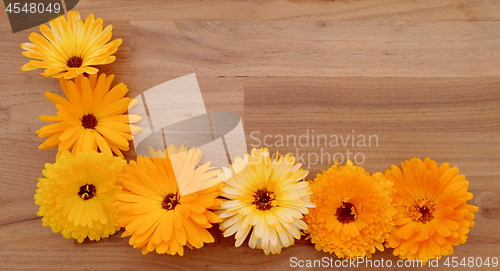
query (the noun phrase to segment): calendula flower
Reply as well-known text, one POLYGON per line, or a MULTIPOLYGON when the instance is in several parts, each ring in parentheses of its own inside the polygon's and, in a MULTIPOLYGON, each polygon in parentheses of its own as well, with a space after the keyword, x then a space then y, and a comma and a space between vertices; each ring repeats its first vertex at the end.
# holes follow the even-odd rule
POLYGON ((231 176, 225 182, 223 197, 228 199, 221 204, 220 217, 224 219, 220 226, 226 237, 235 235, 236 241, 235 246, 239 247, 250 233, 249 247, 263 249, 266 255, 270 253, 276 254, 280 253, 282 248, 292 246, 296 239, 300 239, 302 230, 307 229, 307 225, 302 219, 304 214, 308 213, 308 208, 314 207, 309 198, 311 191, 308 182, 304 181, 309 171, 301 169, 301 164, 296 164, 296 158, 289 154, 271 159, 267 148, 258 150, 254 148, 249 156, 237 159, 231 170, 226 168, 225 174, 231 176))
POLYGON ((107 77, 104 73, 98 76, 94 74, 88 77, 80 76, 76 78, 74 82, 70 80, 60 79, 60 84, 65 94, 67 99, 53 93, 45 92, 45 96, 56 105, 58 111, 56 116, 39 116, 42 121, 57 122, 43 127, 36 132, 40 138, 48 137, 49 138, 38 147, 42 150, 58 146, 58 157, 64 150, 70 150, 74 153, 97 150, 108 156, 116 155, 122 157, 122 151, 129 151, 129 142, 134 134, 141 130, 138 126, 128 124, 141 120, 141 116, 133 115, 124 115, 130 107, 137 104, 137 100, 125 97, 128 91, 127 85, 121 83, 110 89, 114 74, 107 77))
POLYGON ((86 238, 97 241, 113 234, 120 228, 115 225, 116 212, 113 203, 115 193, 121 191, 121 187, 117 182, 118 178, 122 176, 123 166, 127 163, 124 159, 117 157, 107 157, 103 154, 95 152, 81 153, 73 156, 67 150, 57 160, 55 164, 46 164, 46 169, 42 171, 45 178, 39 178, 38 188, 34 197, 36 204, 40 206, 37 214, 42 217, 43 226, 50 226, 54 232, 60 232, 66 238, 75 238, 80 244, 86 238))
MULTIPOLYGON (((212 227, 211 223, 217 223, 222 220, 210 210, 219 207, 222 201, 216 198, 222 193, 220 189, 223 185, 217 175, 220 170, 213 170, 209 163, 199 165, 202 155, 201 151, 193 148, 189 150, 171 145, 164 153, 154 152, 162 158, 153 158, 138 156, 136 161, 131 161, 124 169, 124 176, 122 181, 123 191, 117 194, 115 204, 118 210, 117 225, 124 227, 125 231, 122 236, 131 236, 129 242, 135 248, 140 248, 143 254, 156 250, 160 254, 167 253, 173 255, 178 254, 182 256, 184 252, 184 246, 191 248, 200 248, 206 243, 215 242, 212 236, 206 229, 212 227)), ((150 156, 155 157, 154 153, 150 152, 150 156)))
POLYGON ((167 149, 163 150, 156 150, 151 146, 148 147, 148 152, 147 157, 152 158, 167 158, 167 155, 171 156, 178 153, 183 152, 187 152, 188 148, 183 145, 182 146, 170 145, 167 149))
POLYGON ((383 251, 385 242, 394 226, 392 218, 396 211, 392 201, 393 190, 391 181, 387 180, 381 172, 371 175, 359 166, 353 166, 352 162, 348 161, 345 166, 334 165, 317 176, 311 184, 312 193, 311 200, 318 207, 311 209, 305 220, 309 226, 308 231, 316 249, 335 254, 339 257, 370 257, 377 249, 383 251))
POLYGON ((223 179, 225 181, 237 174, 247 166, 249 159, 249 154, 245 154, 242 159, 240 156, 235 158, 233 163, 228 167, 230 168, 223 167, 221 173, 217 176, 223 179))
POLYGON ((443 255, 452 255, 453 247, 465 242, 470 228, 474 226, 474 212, 478 211, 478 207, 467 204, 467 201, 474 197, 468 190, 469 183, 464 175, 460 175, 457 167, 450 168, 449 163, 444 163, 438 166, 436 162, 426 157, 424 161, 417 158, 413 158, 404 162, 400 168, 394 165, 385 172, 385 176, 394 182, 394 187, 398 190, 394 197, 397 207, 397 213, 394 218, 396 226, 386 245, 394 249, 393 254, 403 259, 428 261, 429 258, 439 258, 443 255))
POLYGON ((116 57, 112 55, 116 52, 122 41, 120 38, 109 42, 112 36, 112 25, 108 25, 103 31, 103 20, 100 18, 95 19, 93 14, 87 17, 84 23, 80 18, 78 11, 70 11, 68 14, 68 20, 61 16, 49 21, 50 29, 46 24, 39 25, 43 36, 34 32, 30 34, 29 38, 32 43, 23 43, 21 47, 25 56, 35 59, 22 66, 21 70, 26 71, 32 70, 40 68, 45 69, 42 75, 48 77, 71 79, 84 73, 91 74, 96 74, 99 70, 93 66, 107 64, 115 61, 116 57))

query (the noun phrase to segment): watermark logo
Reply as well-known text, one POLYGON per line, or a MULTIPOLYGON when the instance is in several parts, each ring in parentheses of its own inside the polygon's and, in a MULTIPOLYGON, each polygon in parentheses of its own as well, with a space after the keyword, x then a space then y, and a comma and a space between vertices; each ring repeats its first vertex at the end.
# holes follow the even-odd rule
MULTIPOLYGON (((241 119, 238 114, 230 111, 215 111, 207 112, 195 74, 191 74, 168 81, 154 87, 134 98, 140 102, 129 109, 129 114, 142 116, 142 120, 138 124, 143 131, 134 136, 133 143, 137 154, 147 156, 149 147, 158 150, 165 150, 167 146, 173 144, 179 146, 183 145, 189 148, 195 147, 203 152, 201 164, 210 161, 211 166, 224 167, 229 167, 230 161, 238 156, 243 157, 247 152, 246 139, 241 119)), ((182 172, 176 172, 174 167, 174 174, 179 177, 182 172)), ((176 153, 166 153, 170 157, 174 157, 176 153)), ((199 187, 198 191, 205 188, 199 187)))
POLYGON ((75 7, 80 0, 12 0, 4 0, 5 9, 8 16, 12 31, 14 33, 28 29, 45 23, 69 11, 75 7))
MULTIPOLYGON (((340 258, 324 257, 320 259, 301 259, 297 257, 290 257, 290 267, 293 268, 299 267, 300 268, 343 268, 361 268, 361 270, 368 268, 384 268, 384 269, 397 267, 398 268, 420 268, 424 266, 422 260, 403 260, 399 259, 394 262, 390 259, 386 259, 382 258, 378 259, 370 259, 366 257, 361 257, 344 259, 340 258)), ((429 259, 427 267, 438 267, 438 259, 429 259)))

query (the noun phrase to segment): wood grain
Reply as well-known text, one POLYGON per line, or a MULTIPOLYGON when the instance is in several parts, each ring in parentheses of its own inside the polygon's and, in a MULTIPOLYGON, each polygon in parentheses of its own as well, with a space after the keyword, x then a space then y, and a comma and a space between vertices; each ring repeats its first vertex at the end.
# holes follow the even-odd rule
POLYGON ((500 48, 500 22, 401 22, 353 21, 345 22, 317 20, 297 21, 282 20, 264 21, 229 20, 217 21, 190 21, 138 21, 131 24, 131 35, 141 37, 132 41, 132 72, 148 70, 148 76, 157 76, 172 72, 183 74, 195 72, 200 75, 249 76, 301 76, 320 77, 343 76, 393 77, 443 77, 498 76, 500 72, 498 68, 500 57, 497 53, 500 48), (155 69, 148 69, 148 65, 154 65, 155 69))
MULTIPOLYGON (((306 159, 308 154, 360 152, 365 159, 363 166, 370 172, 381 171, 408 158, 429 156, 441 163, 448 161, 466 175, 474 198, 471 202, 480 208, 466 244, 456 247, 454 257, 497 257, 500 250, 500 199, 500 148, 500 1, 441 0, 406 1, 384 0, 356 1, 205 1, 193 0, 183 1, 81 0, 76 9, 85 17, 92 12, 114 26, 113 36, 125 40, 117 53, 118 61, 102 68, 103 72, 116 74, 116 82, 126 82, 133 97, 158 84, 189 73, 196 73, 207 110, 228 110, 236 112, 243 117, 248 146, 257 145, 267 134, 271 151, 295 152, 297 147, 292 145, 276 147, 276 136, 300 136, 313 130, 315 135, 377 135, 377 146, 313 146, 311 137, 305 147, 298 146, 312 178, 329 164, 306 159)), ((118 234, 99 242, 74 243, 42 226, 33 197, 44 163, 54 163, 56 150, 38 151, 37 146, 43 141, 34 134, 43 124, 38 115, 55 113, 55 108, 43 95, 44 90, 61 94, 57 80, 43 78, 37 71, 21 72, 20 68, 27 60, 21 53, 20 44, 28 40, 29 30, 11 34, 6 14, 2 10, 0 17, 0 148, 4 156, 1 166, 0 195, 0 270, 189 270, 196 269, 219 270, 290 270, 290 257, 312 260, 335 256, 316 251, 310 241, 303 239, 280 254, 267 256, 261 251, 234 247, 234 238, 223 238, 216 226, 211 230, 217 241, 195 251, 187 250, 184 257, 152 254, 142 255, 118 234)), ((387 259, 396 262, 391 250, 374 254, 374 259, 387 259)), ((430 268, 392 268, 391 270, 437 270, 430 268)), ((133 150, 125 154, 129 159, 136 156, 133 150)), ((365 268, 345 268, 342 270, 365 270, 365 268)), ((455 270, 441 265, 438 270, 455 270)))
POLYGON ((492 0, 481 1, 467 0, 456 1, 452 0, 430 0, 414 1, 380 0, 355 1, 345 0, 292 0, 252 1, 230 0, 210 0, 206 1, 190 0, 175 0, 171 1, 153 0, 144 1, 122 0, 119 5, 113 5, 113 2, 80 1, 77 9, 90 13, 102 12, 108 14, 110 19, 133 18, 132 21, 157 20, 273 20, 279 19, 294 20, 345 20, 352 21, 356 20, 379 21, 491 21, 498 20, 500 16, 500 2, 492 0))

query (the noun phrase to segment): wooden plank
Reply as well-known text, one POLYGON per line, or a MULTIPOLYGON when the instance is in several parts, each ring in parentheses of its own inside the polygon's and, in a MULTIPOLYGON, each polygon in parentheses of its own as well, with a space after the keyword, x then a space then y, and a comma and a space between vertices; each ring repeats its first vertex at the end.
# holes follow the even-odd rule
MULTIPOLYGON (((301 152, 310 152, 320 155, 322 149, 332 155, 339 152, 346 156, 347 150, 363 153, 366 158, 365 164, 369 171, 382 171, 392 164, 397 164, 414 156, 422 158, 429 156, 441 162, 447 161, 461 168, 466 175, 475 175, 485 177, 491 175, 500 175, 500 170, 495 166, 500 158, 499 148, 491 147, 500 144, 500 110, 497 105, 500 101, 499 78, 304 78, 290 77, 252 78, 245 78, 245 101, 244 114, 248 145, 273 144, 272 151, 292 152, 299 148, 301 152), (286 145, 286 135, 293 135, 296 141, 291 137, 286 145), (280 136, 285 136, 284 144, 280 142, 280 136), (369 141, 371 135, 378 136, 369 141), (338 147, 334 142, 338 137, 338 147)), ((311 177, 328 166, 318 164, 311 166, 311 177)))
POLYGON ((110 0, 101 2, 81 0, 76 9, 89 14, 93 12, 97 15, 104 14, 109 18, 117 19, 128 18, 135 21, 142 20, 210 20, 214 19, 261 20, 276 19, 299 20, 305 19, 344 20, 403 21, 487 21, 500 19, 500 3, 493 0, 485 1, 463 0, 465 1, 445 0, 397 1, 393 0, 371 0, 357 1, 339 0, 335 1, 293 0, 258 1, 216 0, 203 1, 197 0, 176 0, 172 1, 154 0, 143 1, 125 0, 110 0))
MULTIPOLYGON (((128 19, 132 21, 167 20, 274 20, 278 19, 295 20, 333 20, 356 21, 500 21, 500 2, 493 0, 480 1, 472 0, 423 0, 416 2, 388 0, 375 0, 353 1, 346 0, 328 1, 295 0, 255 1, 223 0, 174 0, 170 1, 156 0, 141 1, 129 0, 112 0, 102 1, 80 0, 75 8, 84 16, 94 13, 98 17, 103 17, 105 23, 109 20, 121 20, 128 19)), ((0 30, 11 31, 7 16, 0 16, 0 30)), ((21 36, 29 31, 38 31, 38 26, 15 34, 21 36)))
POLYGON ((132 48, 131 53, 132 72, 155 77, 173 74, 178 76, 195 72, 199 75, 222 76, 296 76, 327 77, 338 76, 387 77, 451 77, 499 76, 500 55, 496 53, 500 47, 500 22, 379 22, 295 21, 282 20, 276 21, 260 21, 226 20, 223 21, 131 21, 132 48))

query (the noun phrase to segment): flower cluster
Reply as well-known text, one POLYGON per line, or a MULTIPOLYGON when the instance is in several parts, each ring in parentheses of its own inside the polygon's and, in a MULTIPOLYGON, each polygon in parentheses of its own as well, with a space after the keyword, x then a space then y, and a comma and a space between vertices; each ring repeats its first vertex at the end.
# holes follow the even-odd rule
POLYGON ((393 253, 403 259, 419 260, 425 263, 430 259, 439 258, 444 255, 450 255, 453 251, 453 247, 465 242, 470 228, 474 226, 474 214, 479 208, 466 203, 473 197, 467 188, 469 184, 464 175, 458 175, 458 168, 450 168, 447 162, 438 167, 436 162, 427 157, 424 161, 414 158, 403 163, 401 169, 394 165, 383 174, 379 172, 371 175, 361 167, 353 166, 350 161, 344 166, 335 165, 317 175, 311 186, 313 193, 310 200, 318 206, 306 216, 309 236, 317 249, 336 254, 339 257, 370 257, 377 249, 383 251, 385 247, 394 248, 393 253))
POLYGON ((99 74, 96 65, 112 63, 115 59, 113 55, 122 41, 118 39, 110 42, 112 25, 103 29, 102 19, 90 15, 84 22, 77 11, 70 11, 67 20, 62 16, 50 21, 50 27, 43 25, 39 28, 44 36, 34 33, 29 36, 32 43, 22 43, 23 54, 36 60, 32 60, 20 69, 25 70, 44 68, 42 75, 59 78, 64 96, 49 92, 45 93, 46 98, 55 104, 57 111, 56 116, 40 115, 42 121, 53 122, 37 131, 38 137, 47 138, 38 148, 42 150, 58 147, 57 160, 54 164, 47 164, 43 174, 46 178, 40 178, 34 202, 41 206, 38 215, 42 216, 43 225, 51 227, 54 232, 61 232, 64 237, 77 239, 81 243, 85 238, 96 240, 112 235, 122 227, 126 228, 122 236, 131 236, 130 244, 146 253, 155 250, 159 253, 183 254, 183 247, 198 248, 215 240, 206 229, 222 220, 209 209, 219 208, 221 201, 221 179, 216 176, 220 173, 207 164, 199 165, 202 154, 200 150, 171 146, 164 151, 150 151, 151 158, 138 156, 136 161, 125 162, 122 151, 129 151, 129 142, 142 128, 132 124, 141 120, 140 116, 126 114, 129 108, 137 104, 136 100, 126 97, 129 90, 123 82, 112 87, 114 75, 99 74))
POLYGON ((46 178, 40 178, 35 196, 35 203, 40 206, 39 212, 44 226, 50 226, 54 232, 61 232, 64 237, 73 238, 81 242, 86 238, 96 240, 110 236, 121 228, 115 223, 118 214, 113 206, 114 197, 122 188, 118 181, 122 176, 126 162, 123 158, 122 150, 127 152, 132 135, 140 131, 140 127, 130 124, 141 120, 139 116, 125 114, 137 101, 125 97, 128 92, 127 86, 123 82, 112 87, 114 75, 97 74, 98 69, 94 66, 113 62, 115 58, 112 54, 116 52, 122 41, 117 39, 110 42, 112 26, 110 25, 103 30, 103 20, 90 15, 84 22, 77 11, 70 11, 66 20, 62 15, 49 22, 50 27, 41 24, 40 29, 43 35, 32 33, 29 38, 32 43, 23 43, 24 55, 35 59, 24 65, 21 70, 45 69, 43 76, 59 78, 61 87, 65 97, 47 91, 44 96, 56 105, 57 115, 40 115, 42 121, 53 122, 37 131, 38 137, 47 138, 39 147, 41 150, 58 147, 55 164, 47 164, 43 174, 46 178))
POLYGON ((98 241, 124 228, 122 237, 130 236, 128 243, 145 254, 151 252, 183 255, 185 246, 193 250, 215 241, 209 229, 218 222, 224 237, 234 236, 236 248, 247 241, 250 248, 263 250, 264 254, 278 254, 284 248, 291 246, 305 234, 317 250, 335 254, 342 258, 369 257, 377 251, 392 247, 394 255, 404 259, 425 261, 453 253, 453 247, 465 242, 478 208, 466 203, 474 197, 468 190, 469 181, 447 162, 440 165, 428 158, 424 160, 413 158, 385 171, 372 174, 349 161, 344 165, 335 164, 311 180, 306 180, 308 173, 292 154, 271 154, 267 148, 255 149, 241 157, 236 157, 228 168, 217 169, 208 162, 202 163, 202 150, 172 145, 164 150, 150 149, 148 154, 126 162, 123 153, 129 150, 129 141, 142 129, 136 125, 142 117, 127 114, 128 109, 139 102, 126 96, 129 90, 123 82, 112 86, 114 75, 101 74, 95 66, 114 62, 121 39, 112 40, 111 25, 103 29, 103 20, 90 15, 83 21, 77 11, 70 11, 66 19, 61 16, 40 27, 42 34, 32 33, 29 38, 32 43, 21 44, 25 56, 35 59, 24 65, 21 70, 44 69, 43 76, 59 78, 64 96, 46 91, 45 97, 56 105, 57 114, 39 116, 42 121, 53 122, 36 131, 40 138, 47 138, 38 149, 58 148, 56 163, 45 165, 34 197, 44 226, 50 226, 52 230, 81 243, 86 239, 98 241))

